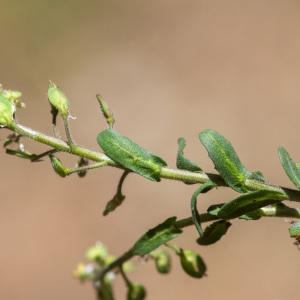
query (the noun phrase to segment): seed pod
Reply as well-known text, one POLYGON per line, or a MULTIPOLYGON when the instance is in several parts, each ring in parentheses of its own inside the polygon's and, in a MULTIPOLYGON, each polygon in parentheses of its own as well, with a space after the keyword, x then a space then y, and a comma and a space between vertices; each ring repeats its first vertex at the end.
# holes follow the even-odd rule
POLYGON ((129 285, 127 293, 127 300, 142 300, 146 298, 146 291, 143 285, 134 283, 133 283, 129 285))
POLYGON ((179 253, 181 265, 185 272, 192 277, 196 278, 200 278, 203 277, 206 271, 206 266, 204 262, 200 256, 196 253, 194 251, 185 249, 181 249, 179 253))
POLYGON ((58 112, 63 118, 67 118, 69 114, 69 102, 66 96, 61 89, 54 84, 55 83, 50 82, 48 88, 48 98, 50 103, 58 112))
POLYGON ((12 125, 14 122, 15 105, 14 103, 7 99, 4 95, 0 94, 0 127, 3 127, 12 125))
POLYGON ((151 255, 154 257, 155 266, 157 271, 162 274, 166 274, 170 272, 171 268, 171 259, 169 254, 165 251, 160 251, 151 255))

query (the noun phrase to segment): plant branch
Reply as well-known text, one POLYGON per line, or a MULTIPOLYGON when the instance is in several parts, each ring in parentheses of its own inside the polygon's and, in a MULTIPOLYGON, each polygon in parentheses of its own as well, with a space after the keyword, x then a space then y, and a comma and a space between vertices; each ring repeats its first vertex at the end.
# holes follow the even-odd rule
MULTIPOLYGON (((273 206, 265 207, 258 209, 258 211, 261 217, 280 217, 293 218, 300 219, 300 209, 291 208, 287 206, 283 205, 279 205, 277 206, 273 206)), ((101 281, 104 277, 107 272, 111 271, 116 268, 120 268, 125 262, 131 259, 135 256, 131 248, 123 254, 110 264, 105 267, 101 269, 97 277, 101 281)), ((176 227, 182 229, 186 227, 194 225, 192 217, 188 217, 177 221, 175 224, 176 227)), ((208 213, 204 213, 199 216, 202 223, 207 222, 214 221, 222 219, 216 216, 215 216, 208 213)))
MULTIPOLYGON (((38 142, 49 146, 58 151, 65 152, 97 162, 104 162, 108 166, 124 169, 114 161, 104 154, 100 152, 98 152, 79 146, 72 144, 71 146, 63 140, 47 135, 24 126, 20 124, 14 123, 8 128, 16 133, 38 142)), ((194 172, 183 170, 161 167, 160 178, 181 181, 185 183, 195 184, 199 183, 202 184, 212 180, 219 186, 227 186, 221 176, 216 174, 208 174, 201 172, 194 172)), ((287 200, 300 202, 300 191, 283 187, 276 186, 252 179, 247 179, 245 184, 249 189, 254 191, 261 189, 283 192, 287 195, 287 200)))

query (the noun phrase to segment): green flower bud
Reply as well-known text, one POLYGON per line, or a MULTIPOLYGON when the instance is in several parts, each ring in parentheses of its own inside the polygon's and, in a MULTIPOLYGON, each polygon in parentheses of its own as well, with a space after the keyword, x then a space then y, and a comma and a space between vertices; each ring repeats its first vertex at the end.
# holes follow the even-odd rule
POLYGON ((292 223, 292 224, 289 229, 289 233, 291 237, 296 237, 294 238, 300 239, 300 221, 299 221, 292 223))
POLYGON ((53 155, 49 155, 51 162, 52 166, 54 170, 58 175, 62 177, 66 177, 67 173, 66 170, 67 170, 63 165, 59 159, 53 155))
POLYGON ((108 255, 106 247, 101 243, 99 242, 93 246, 88 249, 86 253, 86 257, 89 261, 98 263, 103 264, 108 255))
POLYGON ((185 249, 181 249, 179 253, 181 265, 185 272, 192 277, 198 278, 202 278, 206 271, 206 266, 204 262, 200 256, 196 253, 194 251, 185 249))
POLYGON ((0 127, 3 127, 11 125, 14 123, 14 115, 16 108, 15 109, 15 104, 9 100, 2 94, 0 94, 0 127))
POLYGON ((50 103, 58 112, 63 118, 67 118, 69 114, 69 102, 66 96, 61 89, 54 84, 55 83, 50 82, 49 84, 48 91, 48 98, 50 103))
POLYGON ((165 251, 158 251, 160 252, 153 253, 152 256, 153 257, 155 262, 155 266, 158 272, 162 274, 166 274, 170 272, 171 266, 171 259, 169 254, 165 251))
POLYGON ((76 268, 73 272, 73 276, 78 279, 82 281, 93 280, 94 278, 94 272, 95 270, 93 265, 91 264, 89 264, 79 263, 76 268))
POLYGON ((16 107, 23 108, 25 107, 25 103, 21 102, 22 93, 18 91, 6 90, 2 90, 2 92, 3 96, 7 98, 9 100, 14 103, 16 107))
POLYGON ((129 285, 127 293, 127 300, 142 300, 146 298, 146 291, 143 285, 134 283, 133 283, 129 285))

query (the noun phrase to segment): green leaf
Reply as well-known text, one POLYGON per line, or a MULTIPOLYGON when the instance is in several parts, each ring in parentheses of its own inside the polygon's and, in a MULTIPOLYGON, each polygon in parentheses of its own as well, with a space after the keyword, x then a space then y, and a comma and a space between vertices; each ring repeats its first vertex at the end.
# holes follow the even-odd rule
POLYGON ((231 223, 227 221, 223 220, 221 220, 213 223, 206 227, 204 232, 203 236, 197 239, 197 243, 201 245, 210 245, 216 242, 222 238, 222 236, 226 234, 228 229, 231 225, 231 223))
POLYGON ((290 226, 289 231, 290 236, 293 237, 297 238, 300 237, 300 221, 298 221, 294 223, 290 226))
POLYGON ((131 250, 135 256, 136 255, 142 256, 151 252, 160 246, 175 238, 182 233, 182 230, 176 227, 176 217, 171 217, 167 219, 167 220, 155 227, 146 232, 134 245, 131 250))
POLYGON ((128 138, 111 129, 106 129, 98 134, 97 138, 97 142, 103 150, 106 155, 119 164, 123 167, 132 171, 148 179, 155 181, 160 181, 160 172, 162 167, 166 166, 166 162, 159 157, 154 155, 148 151, 144 149, 132 141, 128 138))
POLYGON ((201 142, 204 146, 208 152, 209 156, 213 162, 217 171, 218 171, 226 183, 232 188, 238 192, 242 193, 248 191, 244 183, 247 176, 247 172, 236 153, 231 144, 227 139, 212 129, 208 129, 203 131, 199 134, 199 138, 201 142))
POLYGON ((207 212, 209 214, 213 216, 216 216, 217 217, 219 212, 221 208, 225 203, 220 203, 222 204, 215 204, 208 207, 207 212))
POLYGON ((198 197, 200 193, 204 193, 210 190, 216 186, 212 181, 209 181, 204 184, 203 184, 196 190, 192 196, 191 201, 191 206, 192 218, 196 228, 200 236, 200 238, 203 234, 203 230, 201 224, 200 216, 197 209, 197 197, 198 197))
POLYGON ((288 152, 282 147, 281 146, 278 150, 278 152, 281 164, 285 171, 285 172, 289 178, 298 189, 300 189, 300 171, 296 164, 290 156, 288 152))
POLYGON ((183 151, 186 145, 185 139, 182 137, 178 139, 178 148, 176 164, 177 168, 180 169, 187 170, 193 172, 201 172, 202 170, 197 164, 192 161, 185 158, 184 153, 183 151))
POLYGON ((286 195, 281 192, 277 191, 265 190, 260 190, 258 191, 250 192, 242 195, 231 201, 223 205, 218 213, 218 216, 224 219, 236 218, 248 213, 257 209, 277 202, 285 199, 286 195))
POLYGON ((126 198, 125 195, 122 194, 122 187, 125 179, 129 173, 128 171, 124 171, 124 172, 121 177, 118 184, 117 191, 113 198, 107 203, 104 212, 103 210, 103 215, 105 216, 116 209, 119 205, 120 206, 125 199, 126 198))
POLYGON ((265 179, 261 171, 255 171, 251 172, 247 172, 247 179, 253 179, 261 182, 265 182, 265 179))
POLYGON ((180 258, 180 262, 183 269, 186 273, 192 277, 196 278, 200 278, 204 276, 207 268, 206 267, 205 263, 201 257, 198 254, 191 250, 187 249, 180 249, 179 253, 178 254, 180 258))
POLYGON ((245 220, 248 221, 259 220, 261 217, 261 213, 259 209, 252 211, 245 214, 239 217, 239 219, 245 220))

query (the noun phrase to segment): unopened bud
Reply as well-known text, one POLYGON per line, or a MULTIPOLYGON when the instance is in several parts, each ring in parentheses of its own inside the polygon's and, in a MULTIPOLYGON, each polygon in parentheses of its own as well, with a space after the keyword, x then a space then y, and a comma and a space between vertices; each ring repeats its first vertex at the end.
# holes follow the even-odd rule
POLYGON ((198 278, 202 278, 206 271, 206 266, 204 262, 200 256, 196 253, 194 251, 185 249, 181 249, 179 253, 181 265, 185 272, 192 277, 198 278))
POLYGON ((143 285, 134 283, 133 283, 129 285, 127 293, 127 300, 142 300, 146 298, 146 291, 143 285))
POLYGON ((15 108, 15 104, 9 100, 2 94, 0 94, 0 126, 3 127, 12 125, 14 122, 14 114, 16 109, 15 108))
POLYGON ((162 274, 166 274, 170 272, 171 266, 171 259, 169 254, 165 251, 160 251, 156 253, 153 253, 152 255, 153 257, 155 262, 155 266, 158 272, 162 274))
POLYGON ((50 82, 48 88, 48 98, 50 103, 58 112, 63 118, 67 118, 69 115, 69 102, 66 96, 61 89, 54 84, 55 83, 50 82))
POLYGON ((93 246, 88 249, 86 253, 86 257, 89 261, 98 263, 102 264, 107 257, 108 255, 106 247, 101 243, 99 242, 93 246))
POLYGON ((73 272, 73 276, 78 279, 82 281, 91 280, 93 280, 94 276, 94 272, 95 270, 93 265, 91 264, 89 264, 79 263, 76 268, 73 272))

